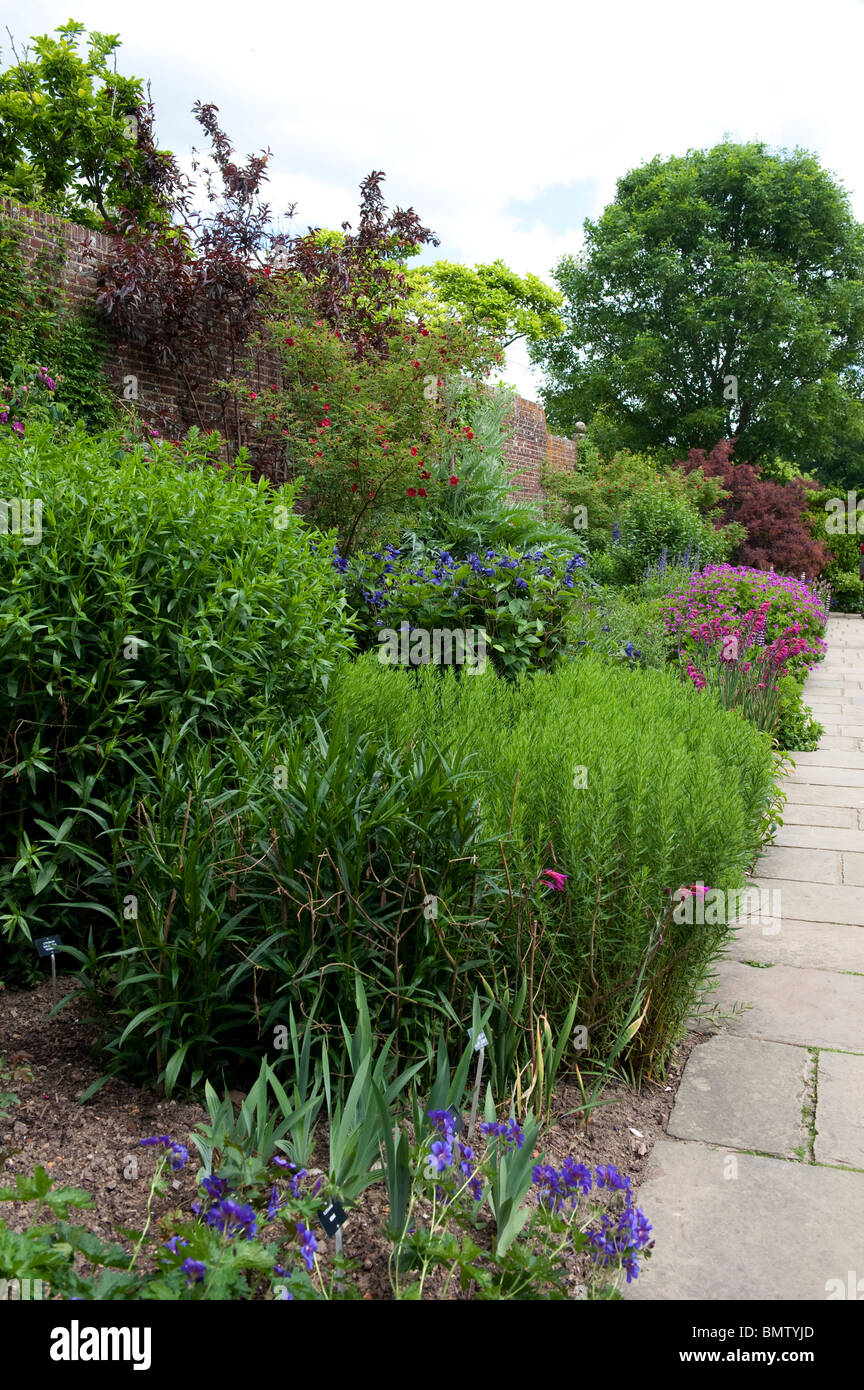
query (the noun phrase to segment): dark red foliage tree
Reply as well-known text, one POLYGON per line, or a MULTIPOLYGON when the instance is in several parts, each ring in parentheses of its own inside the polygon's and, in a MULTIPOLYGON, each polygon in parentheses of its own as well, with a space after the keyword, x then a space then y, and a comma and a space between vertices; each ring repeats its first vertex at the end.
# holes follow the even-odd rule
MULTIPOLYGON (((193 107, 197 119, 209 138, 216 175, 206 170, 203 184, 209 209, 202 212, 193 205, 194 184, 174 166, 170 188, 163 191, 169 219, 140 222, 131 214, 122 215, 113 229, 117 235, 109 258, 98 263, 97 308, 106 316, 122 339, 147 349, 178 373, 185 387, 186 423, 205 427, 201 397, 215 377, 233 375, 247 339, 256 324, 258 300, 266 290, 266 266, 272 241, 269 205, 261 201, 261 188, 267 177, 268 152, 250 156, 244 165, 235 163, 230 142, 217 123, 217 107, 198 103, 193 107)), ((236 444, 242 442, 227 417, 229 397, 223 397, 222 430, 236 444)))
POLYGON ((287 246, 280 260, 286 271, 308 285, 307 307, 312 316, 323 320, 353 346, 358 357, 383 354, 390 339, 405 328, 404 300, 409 294, 401 267, 406 257, 426 245, 439 246, 439 240, 422 223, 413 209, 388 211, 381 188, 385 175, 375 170, 362 182, 359 223, 355 234, 349 222, 342 223, 342 242, 322 241, 313 229, 287 246))
POLYGON ((735 439, 719 441, 709 453, 702 449, 692 449, 685 460, 677 460, 677 466, 688 473, 701 468, 705 476, 720 480, 729 494, 722 506, 720 523, 737 522, 747 529, 747 537, 740 544, 733 558, 735 562, 757 568, 814 578, 828 562, 828 551, 814 537, 807 520, 808 490, 803 479, 797 478, 786 484, 762 478, 759 467, 745 462, 732 462, 735 439))

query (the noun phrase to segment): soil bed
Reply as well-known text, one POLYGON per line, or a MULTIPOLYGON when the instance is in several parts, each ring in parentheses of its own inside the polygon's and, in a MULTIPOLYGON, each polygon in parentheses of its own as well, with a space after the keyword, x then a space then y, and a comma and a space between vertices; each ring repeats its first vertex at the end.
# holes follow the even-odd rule
MULTIPOLYGON (((9 1186, 17 1172, 31 1174, 40 1163, 58 1184, 85 1188, 96 1205, 79 1210, 70 1218, 105 1240, 117 1239, 116 1228, 144 1229, 149 1185, 156 1161, 153 1149, 139 1147, 142 1138, 164 1133, 189 1147, 191 1160, 173 1179, 172 1195, 154 1205, 160 1219, 175 1210, 185 1214, 199 1195, 195 1181, 199 1157, 188 1136, 207 1113, 194 1103, 163 1099, 118 1079, 110 1081, 82 1105, 77 1098, 102 1075, 98 1057, 93 1056, 94 1026, 83 1021, 74 1003, 53 1019, 46 1018, 52 1002, 48 981, 29 991, 0 991, 0 1062, 12 1076, 0 1082, 0 1091, 14 1091, 20 1103, 0 1102, 0 1184, 9 1186)), ((646 1084, 638 1093, 621 1083, 610 1084, 586 1126, 575 1112, 581 1100, 579 1089, 565 1077, 557 1089, 550 1126, 541 1137, 546 1161, 559 1168, 567 1154, 590 1166, 610 1164, 630 1176, 635 1199, 653 1143, 664 1132, 686 1057, 704 1035, 690 1032, 679 1045, 666 1081, 646 1084)), ((368 1188, 343 1228, 344 1254, 361 1265, 354 1277, 364 1297, 379 1300, 393 1298, 387 1274, 390 1247, 379 1234, 387 1193, 382 1183, 368 1188)), ((32 1215, 26 1204, 3 1203, 2 1217, 14 1228, 24 1230, 32 1215)), ((61 995, 75 990, 71 978, 58 981, 61 995)), ((434 1280, 427 1285, 430 1299, 440 1293, 434 1280)), ((131 1252, 133 1244, 119 1240, 131 1252)), ((328 1243, 320 1236, 322 1252, 328 1243)))

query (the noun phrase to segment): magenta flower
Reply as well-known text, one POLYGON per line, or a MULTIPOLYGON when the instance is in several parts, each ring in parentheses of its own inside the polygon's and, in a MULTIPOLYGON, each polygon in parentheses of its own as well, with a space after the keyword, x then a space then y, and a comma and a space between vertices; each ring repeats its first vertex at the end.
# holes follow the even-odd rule
POLYGON ((548 870, 544 870, 539 877, 546 880, 549 886, 558 891, 563 891, 568 875, 556 871, 548 870))

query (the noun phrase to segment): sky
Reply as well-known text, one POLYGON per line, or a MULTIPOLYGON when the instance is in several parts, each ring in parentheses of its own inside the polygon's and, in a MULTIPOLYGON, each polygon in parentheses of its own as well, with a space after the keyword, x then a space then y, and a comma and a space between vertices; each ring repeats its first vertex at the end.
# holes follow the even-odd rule
MULTIPOLYGON (((731 140, 762 140, 772 147, 807 148, 845 185, 856 216, 864 221, 864 152, 861 116, 864 56, 863 0, 711 0, 537 0, 517 6, 506 0, 436 0, 436 5, 354 0, 328 0, 327 5, 222 4, 220 0, 158 0, 122 5, 104 0, 5 0, 0 35, 3 68, 11 59, 7 25, 19 48, 30 36, 52 31, 70 17, 122 38, 117 69, 150 80, 159 142, 187 163, 192 146, 206 142, 190 111, 194 101, 213 102, 240 157, 267 147, 273 151, 268 198, 276 214, 297 203, 293 231, 356 220, 359 183, 371 170, 384 170, 390 205, 412 206, 442 241, 434 256, 470 264, 502 259, 519 273, 533 272, 551 283, 560 256, 580 250, 584 218, 595 218, 614 197, 617 179, 645 161, 731 140)), ((537 400, 539 386, 523 343, 509 351, 505 376, 526 397, 537 400)))

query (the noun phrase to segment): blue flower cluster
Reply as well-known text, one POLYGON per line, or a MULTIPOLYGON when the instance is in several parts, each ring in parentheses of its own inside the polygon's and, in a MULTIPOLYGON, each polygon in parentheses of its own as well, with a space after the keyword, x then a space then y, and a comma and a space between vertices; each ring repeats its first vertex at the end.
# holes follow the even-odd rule
POLYGON ((187 1276, 187 1286, 191 1286, 195 1282, 202 1282, 206 1274, 206 1266, 203 1262, 187 1258, 183 1263, 180 1268, 187 1276))
MULTIPOLYGON (((304 1195, 301 1191, 301 1184, 309 1175, 305 1167, 301 1168, 282 1157, 277 1155, 270 1160, 272 1164, 294 1173, 290 1181, 290 1189, 293 1196, 299 1198, 304 1195)), ((323 1175, 319 1175, 311 1191, 308 1195, 313 1198, 318 1195, 323 1183, 323 1175)))
POLYGON ((639 1275, 637 1253, 651 1244, 650 1235, 652 1228, 641 1210, 633 1206, 630 1177, 621 1174, 613 1165, 597 1165, 593 1174, 590 1168, 568 1156, 559 1171, 549 1164, 536 1165, 532 1172, 532 1179, 538 1190, 537 1201, 556 1213, 575 1208, 580 1196, 586 1195, 596 1188, 624 1192, 625 1205, 617 1220, 608 1212, 603 1213, 598 1226, 586 1232, 594 1262, 604 1267, 620 1261, 629 1283, 639 1275))
MULTIPOLYGON (((478 1202, 484 1197, 482 1183, 476 1171, 473 1149, 455 1138, 455 1120, 451 1112, 444 1110, 433 1110, 428 1112, 427 1117, 443 1137, 431 1145, 428 1161, 430 1175, 438 1175, 450 1169, 457 1161, 458 1149, 458 1167, 463 1176, 468 1179, 467 1186, 474 1200, 478 1202)), ((440 1199, 445 1199, 446 1195, 439 1186, 436 1191, 440 1199)))
POLYGON ((615 1223, 609 1213, 602 1214, 600 1227, 588 1233, 588 1238, 593 1248, 592 1253, 594 1261, 603 1268, 620 1260, 629 1282, 638 1277, 639 1269, 637 1257, 639 1251, 651 1244, 650 1235, 652 1228, 641 1210, 627 1205, 615 1223))
POLYGON ((318 1245, 315 1235, 303 1222, 296 1222, 295 1226, 300 1242, 301 1255, 306 1265, 307 1271, 311 1273, 314 1267, 314 1258, 318 1245))
MULTIPOLYGON (((474 574, 494 578, 499 571, 513 572, 530 565, 537 576, 554 579, 556 570, 544 551, 526 552, 520 557, 498 554, 492 547, 487 547, 483 556, 476 552, 469 553, 464 561, 456 560, 449 551, 439 551, 431 572, 427 573, 423 566, 405 571, 400 579, 410 587, 418 581, 438 588, 454 579, 454 572, 466 564, 474 574)), ((368 607, 374 610, 383 608, 394 593, 385 582, 385 576, 395 574, 398 562, 404 558, 401 549, 389 543, 382 552, 359 552, 356 558, 362 571, 371 559, 382 563, 372 587, 361 584, 361 595, 368 607)), ((567 563, 561 583, 566 589, 573 589, 575 570, 586 568, 586 559, 581 555, 573 555, 567 563)), ((333 565, 341 574, 347 571, 350 560, 333 547, 333 565)), ((516 574, 515 588, 528 591, 530 584, 523 574, 516 574)), ((466 586, 464 579, 452 589, 457 597, 466 586)))
POLYGON ((248 1240, 253 1240, 257 1231, 257 1220, 254 1210, 247 1204, 242 1204, 227 1196, 212 1206, 205 1216, 205 1224, 219 1230, 228 1237, 244 1236, 248 1240))
POLYGON ((521 1149, 524 1144, 524 1132, 512 1117, 508 1122, 501 1123, 489 1122, 483 1122, 480 1126, 481 1131, 488 1136, 504 1140, 508 1145, 521 1149))
POLYGON ((171 1165, 172 1171, 180 1171, 185 1165, 189 1156, 187 1148, 179 1143, 173 1142, 168 1135, 146 1138, 140 1141, 142 1146, 160 1146, 166 1148, 171 1155, 171 1165))

